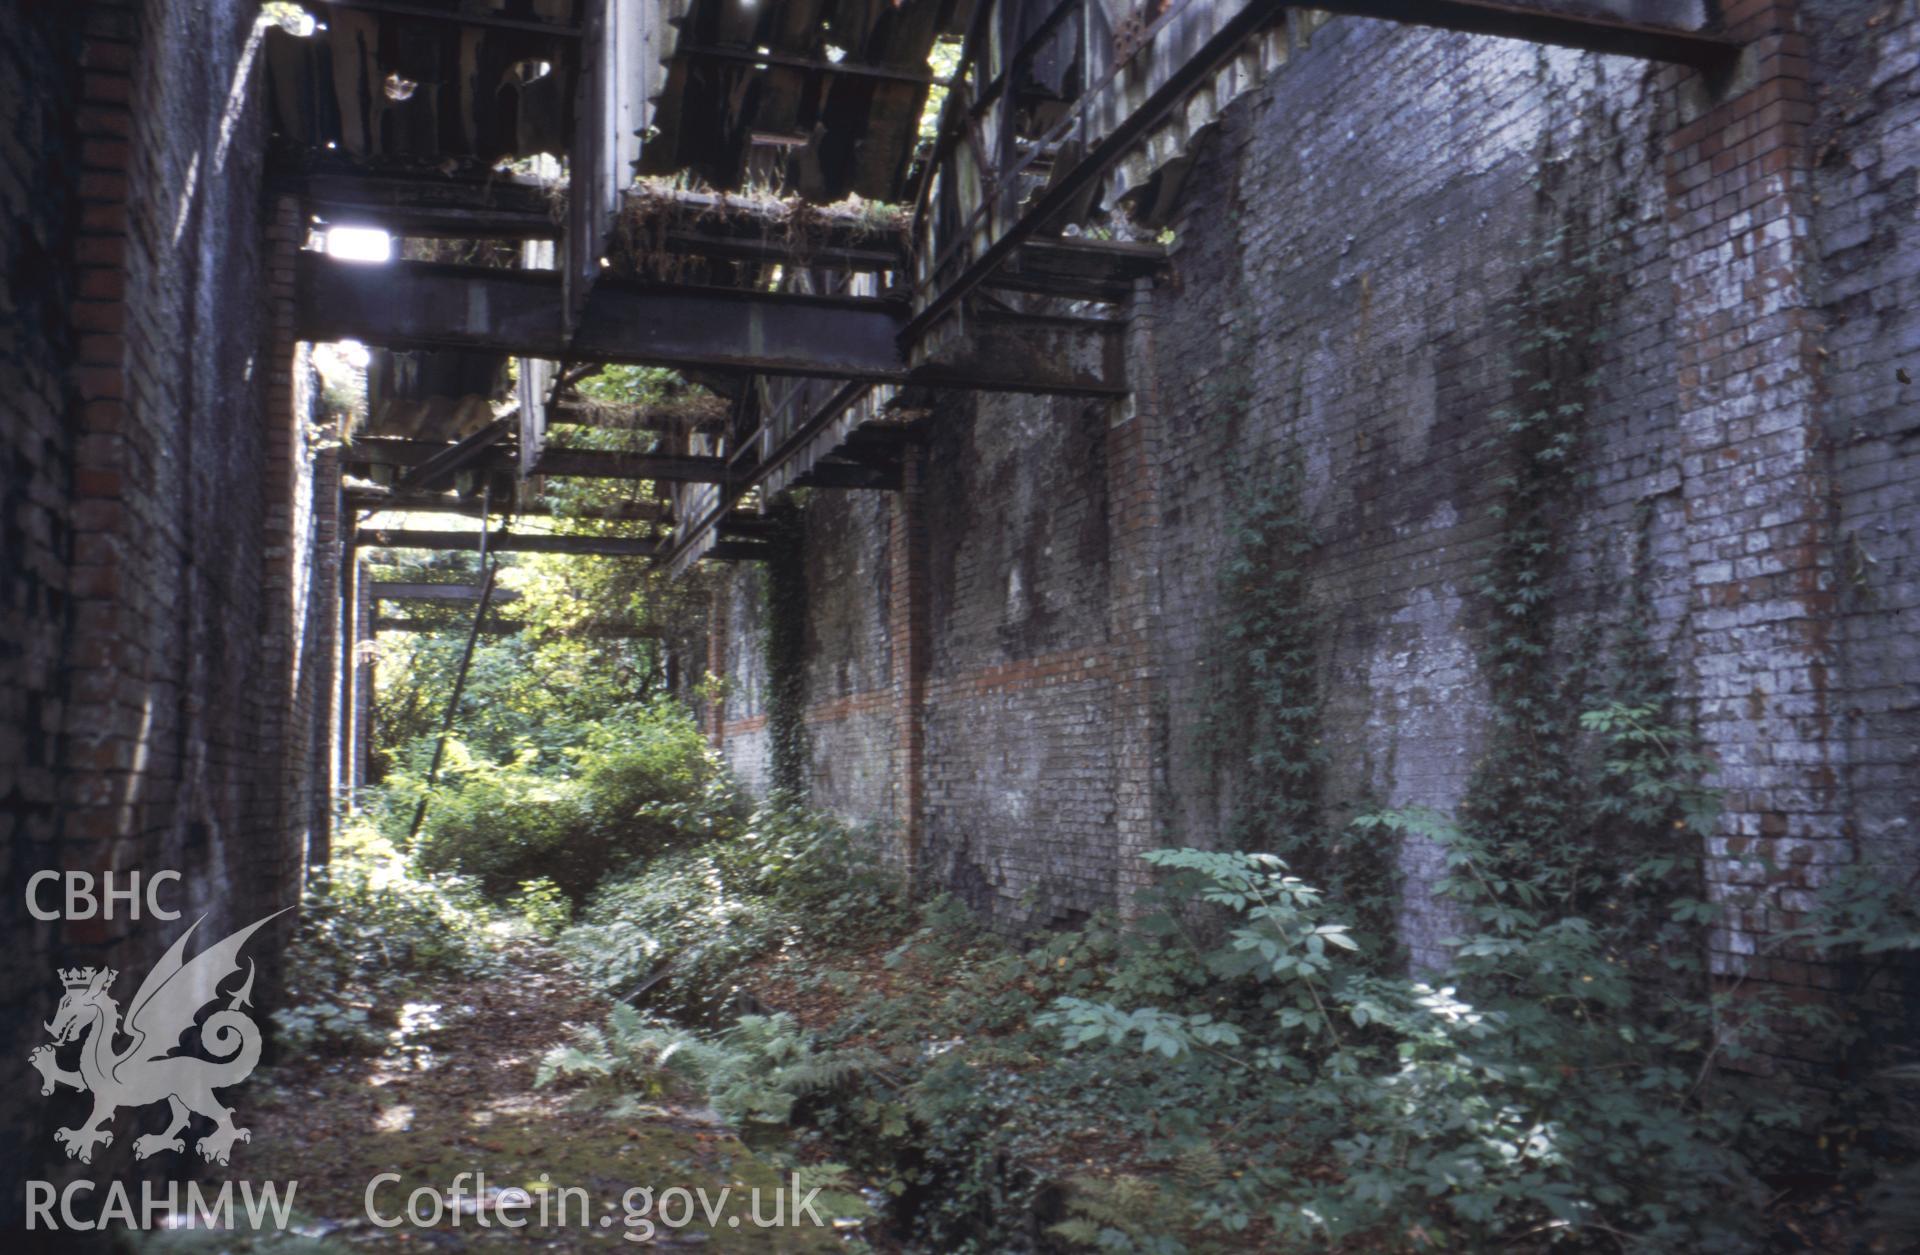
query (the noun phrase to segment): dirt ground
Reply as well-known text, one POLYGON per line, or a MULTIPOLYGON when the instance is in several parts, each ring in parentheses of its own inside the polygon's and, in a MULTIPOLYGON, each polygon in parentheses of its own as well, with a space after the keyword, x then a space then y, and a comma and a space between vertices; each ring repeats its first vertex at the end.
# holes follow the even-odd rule
POLYGON ((252 1130, 218 1180, 295 1183, 292 1227, 284 1232, 170 1232, 149 1237, 142 1250, 458 1251, 470 1248, 567 1252, 697 1247, 715 1251, 784 1252, 866 1249, 858 1196, 823 1190, 802 1210, 809 1186, 753 1150, 698 1100, 668 1093, 618 1096, 590 1089, 534 1085, 539 1059, 575 1026, 600 1023, 607 1004, 572 977, 552 951, 523 939, 513 943, 511 979, 421 982, 402 1007, 388 1047, 381 1055, 302 1059, 263 1069, 235 1095, 238 1121, 252 1130))

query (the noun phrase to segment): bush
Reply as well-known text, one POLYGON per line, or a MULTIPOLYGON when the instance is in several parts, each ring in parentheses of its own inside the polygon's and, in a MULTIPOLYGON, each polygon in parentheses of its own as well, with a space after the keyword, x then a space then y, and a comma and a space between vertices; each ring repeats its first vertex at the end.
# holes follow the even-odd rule
POLYGON ((734 1001, 739 976, 749 962, 781 943, 805 937, 818 944, 862 929, 884 928, 899 908, 895 887, 876 867, 869 843, 829 818, 778 806, 762 806, 736 831, 714 819, 712 805, 669 804, 660 808, 679 832, 706 831, 720 834, 698 846, 665 854, 604 886, 588 903, 578 924, 561 935, 562 948, 591 980, 620 998, 636 998, 684 1014, 709 1018, 734 1001))
MULTIPOLYGON (((1441 888, 1461 900, 1473 927, 1451 942, 1457 961, 1445 978, 1428 983, 1370 971, 1317 895, 1269 855, 1176 850, 1154 852, 1149 861, 1199 875, 1196 898, 1232 917, 1221 944, 1195 950, 1192 961, 1236 992, 1223 1015, 1178 1002, 1130 1006, 1088 997, 1061 997, 1041 1020, 1059 1031, 1066 1048, 1159 1057, 1199 1095, 1198 1108, 1235 1111, 1229 1150, 1248 1156, 1245 1177, 1259 1181, 1257 1209, 1238 1183, 1184 1198, 1185 1228, 1263 1223, 1288 1243, 1375 1242, 1390 1234, 1424 1234, 1481 1249, 1522 1239, 1619 1242, 1659 1250, 1752 1250, 1763 1241, 1766 1162, 1788 1142, 1811 1140, 1809 1096, 1749 1083, 1712 1065, 1766 1049, 1793 1009, 1744 1001, 1739 1015, 1717 1001, 1665 1000, 1655 1012, 1604 926, 1530 910, 1502 891, 1488 893, 1490 856, 1470 835, 1431 815, 1376 816, 1376 822, 1418 829, 1447 849, 1451 874, 1441 888)), ((1060 1234, 1078 1240, 1110 1207, 1103 1190, 1088 1186, 1089 1207, 1060 1234)))
MULTIPOLYGON (((473 755, 463 743, 450 741, 441 776, 413 851, 421 869, 431 872, 453 872, 474 877, 489 895, 502 900, 530 880, 547 880, 574 903, 582 902, 604 878, 631 863, 726 831, 740 808, 690 714, 675 705, 659 703, 627 716, 580 728, 578 742, 557 752, 525 746, 516 758, 504 764, 473 755)), ((425 786, 413 775, 397 776, 386 788, 390 832, 409 821, 425 786)))

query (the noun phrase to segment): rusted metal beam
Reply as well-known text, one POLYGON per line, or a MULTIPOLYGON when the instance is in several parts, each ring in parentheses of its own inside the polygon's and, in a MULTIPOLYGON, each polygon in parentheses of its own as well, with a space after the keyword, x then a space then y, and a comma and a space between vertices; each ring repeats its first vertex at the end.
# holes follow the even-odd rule
POLYGON ((984 288, 1074 299, 1086 299, 1113 302, 1128 300, 1139 278, 1157 279, 1166 273, 1171 264, 1166 246, 1154 243, 1061 238, 1032 238, 1013 253, 1006 264, 983 283, 984 288))
MULTIPOLYGON (((536 474, 560 477, 599 478, 672 482, 728 482, 727 463, 721 458, 673 456, 614 451, 547 447, 533 468, 536 474)), ((421 468, 459 446, 389 438, 364 438, 349 445, 344 459, 348 464, 375 463, 421 468)), ((454 509, 456 499, 415 492, 384 493, 379 500, 404 504, 367 505, 363 508, 396 509, 454 509)), ((468 467, 494 471, 512 468, 510 453, 495 447, 479 453, 468 467)), ((460 512, 479 513, 477 503, 460 512)))
POLYGON ((537 180, 504 175, 484 180, 451 178, 436 174, 395 174, 314 172, 275 174, 272 185, 303 197, 307 209, 330 225, 374 226, 405 236, 448 238, 558 238, 561 228, 552 215, 552 189, 537 180))
POLYGON ((675 366, 701 366, 751 370, 769 375, 807 375, 886 380, 900 377, 904 366, 896 340, 905 315, 900 305, 875 299, 804 296, 729 289, 656 287, 602 281, 589 298, 571 348, 573 360, 641 362, 675 366))
MULTIPOLYGON (((385 492, 354 489, 347 492, 348 508, 360 511, 446 513, 478 517, 488 510, 480 497, 466 498, 431 492, 385 492)), ((608 505, 577 505, 566 508, 559 517, 623 521, 656 521, 665 517, 666 504, 655 501, 634 501, 608 505)), ((528 517, 551 517, 557 515, 552 506, 543 501, 523 502, 508 507, 505 503, 494 503, 491 513, 528 517)))
POLYGON ((356 543, 362 547, 401 549, 446 550, 479 550, 484 535, 488 551, 548 553, 601 556, 652 557, 659 553, 659 541, 648 538, 571 536, 493 532, 402 529, 377 529, 361 527, 356 534, 356 543))
POLYGON ((878 78, 927 86, 935 81, 931 72, 906 70, 846 61, 834 61, 753 49, 677 42, 672 54, 675 59, 702 59, 759 66, 780 66, 819 73, 878 78))
POLYGON ((816 463, 796 479, 797 486, 827 489, 897 491, 901 485, 901 473, 897 467, 890 468, 851 462, 822 461, 816 463))
MULTIPOLYGON (((659 629, 645 626, 613 623, 590 623, 564 632, 564 636, 594 640, 658 640, 664 637, 659 629)), ((384 616, 373 621, 375 631, 386 631, 419 633, 457 630, 461 624, 437 623, 418 619, 393 616, 384 616)), ((479 630, 482 635, 512 635, 534 626, 525 620, 490 619, 483 622, 479 630)))
POLYGON ((691 431, 718 433, 726 430, 728 419, 723 411, 704 417, 688 417, 685 410, 669 406, 651 410, 634 407, 622 414, 623 407, 606 407, 563 401, 549 408, 548 426, 571 426, 617 430, 639 430, 657 432, 677 432, 691 431))
MULTIPOLYGON (((1047 227, 1111 168, 1134 144, 1237 53, 1248 38, 1277 18, 1285 5, 1279 0, 1248 0, 1237 11, 1222 18, 1209 37, 1192 50, 1137 107, 1108 132, 1070 169, 1056 174, 1031 206, 947 281, 919 294, 919 303, 905 333, 909 345, 920 340, 968 295, 1001 269, 1021 245, 1047 227)), ((1090 108, 1103 85, 1082 96, 1075 116, 1090 108)), ((1160 25, 1170 25, 1184 5, 1158 20, 1160 25)), ((934 257, 936 275, 945 258, 934 257)), ((1060 127, 1071 128, 1072 115, 1060 127)))
POLYGON ((968 308, 963 315, 951 316, 916 344, 910 383, 932 387, 969 388, 983 374, 1045 382, 1045 386, 1032 386, 1025 391, 1100 396, 1125 395, 1124 323, 1114 320, 1021 313, 982 306, 968 308))
MULTIPOLYGON (((408 632, 417 633, 455 630, 465 625, 458 624, 438 623, 396 616, 382 616, 373 620, 373 630, 377 632, 408 632)), ((524 621, 490 619, 480 624, 479 631, 482 635, 509 635, 523 630, 527 625, 524 621)))
POLYGON ((517 429, 512 417, 502 417, 455 443, 402 474, 393 485, 396 491, 425 490, 443 486, 459 471, 479 464, 494 447, 506 441, 517 429))
POLYGON ((1713 33, 1640 19, 1588 3, 1579 11, 1518 0, 1313 0, 1304 6, 1340 14, 1367 17, 1690 66, 1707 72, 1729 68, 1739 55, 1739 45, 1713 33))
MULTIPOLYGON (((706 193, 651 190, 628 194, 628 204, 650 223, 642 235, 650 246, 672 253, 721 260, 864 272, 908 270, 905 234, 894 226, 876 227, 871 220, 846 212, 813 209, 800 216, 784 203, 706 193)), ((1162 274, 1168 265, 1166 249, 1158 244, 1074 238, 1036 238, 1023 245, 987 286, 1073 299, 1118 300, 1130 293, 1134 279, 1162 274)))
POLYGON ((770 560, 775 548, 767 544, 741 541, 718 541, 701 556, 714 561, 764 561, 770 560))
POLYGON ((638 234, 651 247, 657 238, 670 250, 719 256, 737 248, 741 259, 860 269, 896 269, 904 264, 907 238, 900 222, 891 216, 836 207, 799 206, 768 198, 663 188, 650 184, 624 194, 625 210, 644 227, 638 234))
POLYGON ((716 527, 721 536, 738 540, 760 540, 772 537, 778 529, 779 523, 771 517, 752 513, 736 512, 720 520, 716 527))
MULTIPOLYGON (((1511 0, 1336 0, 1296 4, 1289 0, 1246 0, 1238 5, 1185 0, 1158 17, 1147 36, 1169 67, 1142 102, 1105 131, 1069 170, 1053 172, 1033 202, 972 257, 960 252, 957 268, 950 268, 951 257, 989 223, 983 206, 948 240, 922 238, 920 264, 927 269, 916 292, 916 312, 906 332, 909 345, 918 341, 967 295, 1001 272, 1023 244, 1067 215, 1120 158, 1240 51, 1247 39, 1274 22, 1287 7, 1303 7, 1684 63, 1710 69, 1730 65, 1739 49, 1716 35, 1614 16, 1589 4, 1580 12, 1511 0), (1158 49, 1163 32, 1170 47, 1158 49)), ((1107 81, 1089 90, 1052 135, 1069 136, 1126 67, 1119 65, 1107 81)), ((1018 163, 991 172, 1003 187, 1022 170, 1018 163)), ((925 222, 924 204, 916 210, 916 224, 925 222)), ((948 152, 936 146, 936 160, 948 152)))
MULTIPOLYGON (((870 391, 870 385, 854 381, 843 384, 804 421, 791 432, 772 453, 749 471, 744 479, 722 487, 717 504, 703 516, 689 520, 672 540, 663 562, 675 569, 734 508, 746 494, 807 445, 817 433, 844 413, 870 391)), ((717 542, 708 549, 708 556, 724 542, 717 542)))
MULTIPOLYGON (((1012 354, 982 349, 917 354, 911 368, 900 344, 907 313, 901 304, 873 298, 821 297, 712 288, 674 288, 606 281, 596 285, 571 343, 561 333, 562 282, 556 273, 410 262, 370 267, 303 252, 298 269, 295 335, 310 340, 350 339, 389 348, 463 348, 552 360, 631 363, 896 383, 921 383, 985 390, 1110 396, 1125 391, 1117 357, 1103 350, 1113 328, 1084 320, 1077 332, 1053 321, 1028 327, 1048 348, 1012 354)), ((1003 333, 1011 324, 1004 318, 994 324, 1003 333)))
POLYGON ((314 252, 302 252, 296 272, 296 336, 310 340, 357 339, 373 346, 395 348, 467 348, 556 360, 566 357, 559 277, 552 273, 413 262, 372 265, 336 261, 314 252))
POLYGON ((905 373, 896 338, 904 317, 899 306, 877 300, 812 297, 718 289, 666 288, 604 281, 595 286, 571 345, 562 333, 562 283, 559 274, 413 262, 368 267, 303 252, 298 271, 296 334, 310 340, 354 339, 386 348, 476 348, 532 358, 678 366, 708 366, 776 374, 807 374, 885 380, 905 373))
POLYGON ((666 252, 675 254, 765 265, 801 266, 861 272, 889 271, 903 268, 905 254, 902 248, 862 247, 828 244, 810 244, 800 249, 785 240, 735 235, 721 232, 708 233, 695 229, 674 228, 667 231, 660 242, 666 252))
MULTIPOLYGON (((341 460, 348 465, 376 464, 403 467, 418 467, 454 448, 452 444, 395 437, 362 437, 353 439, 340 447, 341 460)), ((506 469, 512 464, 503 451, 494 449, 477 463, 489 469, 506 469)))

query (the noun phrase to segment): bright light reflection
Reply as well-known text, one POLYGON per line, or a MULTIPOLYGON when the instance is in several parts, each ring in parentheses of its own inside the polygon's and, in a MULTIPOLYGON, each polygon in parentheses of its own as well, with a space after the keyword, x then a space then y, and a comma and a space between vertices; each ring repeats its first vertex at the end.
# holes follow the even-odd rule
POLYGON ((391 260, 392 238, 386 231, 375 228, 333 227, 326 232, 326 252, 336 259, 356 262, 383 263, 391 260))

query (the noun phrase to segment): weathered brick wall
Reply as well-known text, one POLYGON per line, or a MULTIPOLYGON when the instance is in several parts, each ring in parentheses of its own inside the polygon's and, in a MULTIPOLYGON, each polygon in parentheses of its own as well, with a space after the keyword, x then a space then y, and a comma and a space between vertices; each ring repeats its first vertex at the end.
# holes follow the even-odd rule
POLYGON ((0 52, 0 377, 0 861, 0 920, 14 957, 0 972, 0 1083, 15 1134, 0 1144, 0 1182, 9 1213, 17 1210, 18 1183, 35 1157, 27 1139, 51 1128, 25 1110, 33 1080, 24 1060, 51 1006, 52 968, 39 959, 51 953, 54 926, 33 920, 26 912, 24 886, 34 870, 56 863, 60 819, 58 761, 66 708, 60 666, 72 615, 71 535, 75 508, 71 493, 75 434, 67 414, 75 337, 68 311, 78 286, 73 266, 80 145, 73 125, 82 89, 78 11, 14 4, 6 9, 0 52))
MULTIPOLYGON (((1812 247, 1818 259, 1826 428, 1834 463, 1840 707, 1832 716, 1846 738, 1845 778, 1859 859, 1908 884, 1920 862, 1920 545, 1915 484, 1920 481, 1920 190, 1920 5, 1909 1, 1864 5, 1822 0, 1808 5, 1806 21, 1817 34, 1812 49, 1816 115, 1810 134, 1812 247)), ((1920 966, 1911 962, 1880 974, 1881 1029, 1893 1040, 1913 1041, 1920 1031, 1920 966)))
MULTIPOLYGON (((23 1064, 59 994, 55 964, 105 963, 121 970, 122 998, 184 925, 116 917, 29 928, 17 919, 29 874, 50 867, 101 874, 179 870, 185 882, 173 905, 221 931, 294 902, 305 844, 326 824, 324 734, 334 623, 328 540, 337 524, 332 470, 315 469, 291 333, 290 251, 303 227, 289 205, 272 214, 262 200, 257 4, 160 1, 42 7, 8 19, 0 125, 6 134, 5 326, 0 361, 19 373, 0 401, 0 466, 7 478, 4 634, 0 632, 0 788, 8 864, 5 916, 15 942, 0 1082, 12 1096, 38 1092, 23 1064)), ((65 1100, 34 1101, 0 1163, 12 1216, 21 1175, 43 1168, 55 1124, 74 1122, 65 1100)), ((271 1000, 275 951, 266 945, 256 997, 271 1000)), ((97 1178, 122 1168, 113 1156, 87 1170, 97 1178)))
MULTIPOLYGON (((805 719, 811 804, 859 823, 887 822, 897 811, 893 757, 895 725, 891 693, 893 658, 892 644, 889 498, 885 493, 816 494, 806 513, 805 581, 810 594, 806 617, 805 719)), ((767 677, 764 638, 768 592, 764 572, 744 565, 719 574, 716 621, 726 626, 709 661, 709 670, 725 679, 718 738, 734 771, 751 790, 762 791, 770 781, 771 747, 766 718, 767 677)))
MULTIPOLYGON (((1629 587, 1645 593, 1662 666, 1695 715, 1726 794, 1713 881, 1725 893, 1753 878, 1737 859, 1764 850, 1787 869, 1769 907, 1735 914, 1715 938, 1720 964, 1788 985, 1823 986, 1834 973, 1759 951, 1760 937, 1794 923, 1826 869, 1861 854, 1913 871, 1915 591, 1905 519, 1917 505, 1909 433, 1915 346, 1914 4, 1736 2, 1722 8, 1749 52, 1726 83, 1639 63, 1357 20, 1327 22, 1262 91, 1235 104, 1194 156, 1173 276, 1135 303, 1128 406, 1006 397, 948 398, 934 415, 921 510, 928 535, 918 820, 929 886, 950 888, 1011 926, 1064 920, 1117 901, 1136 880, 1139 849, 1218 837, 1235 787, 1198 738, 1225 633, 1219 601, 1238 471, 1298 464, 1317 543, 1308 559, 1325 714, 1327 818, 1372 805, 1457 807, 1487 743, 1493 709, 1482 657, 1491 624, 1472 584, 1498 528, 1494 411, 1512 399, 1512 302, 1553 263, 1537 242, 1562 232, 1609 243, 1606 275, 1591 295, 1596 371, 1584 395, 1575 484, 1563 500, 1554 636, 1570 703, 1591 697, 1630 614, 1629 587)), ((886 613, 869 588, 889 519, 851 494, 816 499, 837 521, 809 540, 815 611, 862 627, 811 638, 813 677, 873 671, 864 652, 886 613)), ((1452 921, 1430 893, 1438 851, 1413 841, 1394 851, 1407 885, 1400 934, 1416 962, 1435 962, 1452 921)), ((889 793, 872 783, 857 792, 884 815, 889 793)), ((736 722, 760 713, 750 695, 736 695, 736 722)), ((909 769, 889 772, 895 812, 909 769)), ((872 741, 834 751, 868 763, 872 741)))
POLYGON ((810 594, 806 630, 806 691, 810 798, 817 807, 861 821, 891 816, 894 808, 890 775, 893 728, 889 694, 891 643, 887 614, 890 572, 887 557, 889 525, 887 496, 877 493, 850 493, 818 497, 806 516, 805 583, 810 594))
MULTIPOLYGON (((1605 631, 1593 612, 1617 605, 1644 507, 1657 597, 1670 613, 1685 606, 1680 550, 1670 267, 1650 70, 1630 63, 1370 22, 1333 22, 1318 31, 1267 95, 1232 113, 1209 147, 1180 237, 1178 293, 1163 296, 1153 348, 1165 425, 1164 524, 1158 540, 1166 613, 1172 831, 1201 842, 1219 830, 1232 799, 1232 773, 1217 772, 1195 730, 1206 721, 1226 628, 1219 611, 1220 567, 1236 520, 1235 472, 1295 462, 1316 544, 1307 562, 1312 597, 1325 622, 1319 634, 1327 818, 1337 824, 1364 804, 1456 809, 1485 745, 1492 699, 1480 662, 1489 624, 1472 587, 1494 537, 1500 463, 1493 412, 1513 399, 1510 302, 1551 263, 1545 242, 1553 233, 1608 223, 1618 248, 1597 382, 1586 397, 1580 461, 1590 480, 1568 517, 1568 575, 1558 607, 1562 642, 1605 631)), ((1438 850, 1411 839, 1395 855, 1406 885, 1400 935, 1418 963, 1436 962, 1453 922, 1427 889, 1440 871, 1438 850)))
POLYGON ((1117 778, 1111 729, 1112 671, 1107 649, 1110 568, 1106 463, 1108 405, 1080 400, 975 396, 950 400, 934 415, 923 507, 927 530, 927 608, 929 633, 924 712, 924 872, 978 909, 1011 920, 1064 918, 1110 896, 1115 870, 1111 851, 1117 778))
POLYGON ((709 676, 720 683, 723 697, 710 716, 710 733, 743 784, 758 795, 771 785, 770 744, 766 727, 765 657, 762 642, 766 588, 764 572, 744 563, 716 575, 713 622, 720 627, 710 636, 709 676))
MULTIPOLYGON (((925 459, 929 469, 909 511, 896 493, 816 492, 807 508, 808 658, 806 689, 813 803, 896 832, 903 864, 921 856, 929 880, 952 886, 976 906, 1009 919, 1072 919, 1090 902, 1112 901, 1116 869, 1109 842, 1118 787, 1112 731, 1113 666, 1108 654, 1105 455, 1109 406, 1081 401, 952 398, 941 411, 925 459), (917 633, 906 584, 917 576, 922 587, 920 663, 907 641, 917 633)), ((740 571, 727 580, 725 664, 729 681, 725 752, 752 786, 765 779, 763 584, 757 573, 740 571)))

